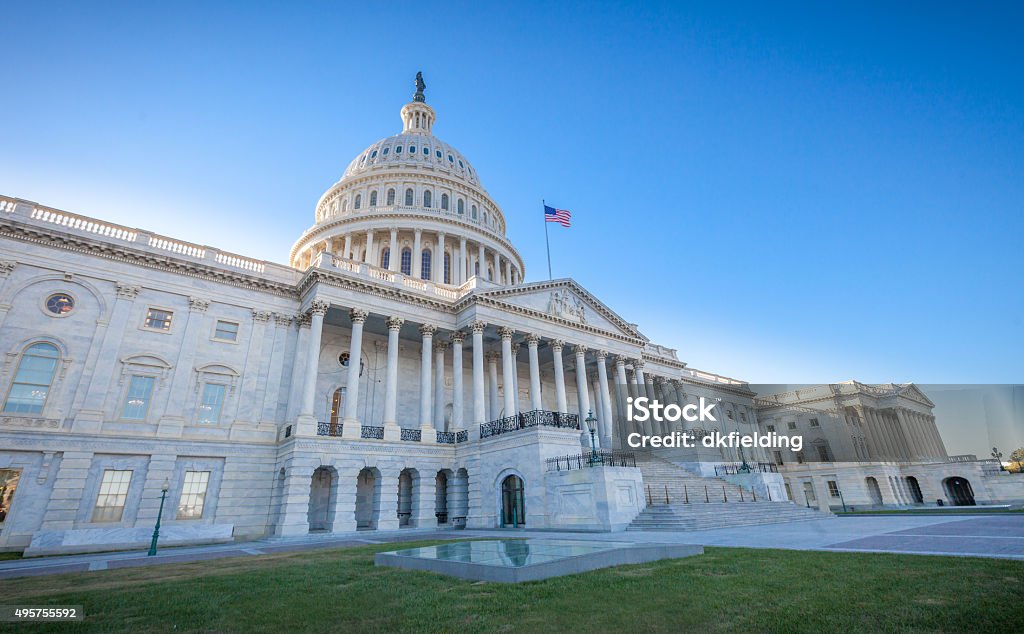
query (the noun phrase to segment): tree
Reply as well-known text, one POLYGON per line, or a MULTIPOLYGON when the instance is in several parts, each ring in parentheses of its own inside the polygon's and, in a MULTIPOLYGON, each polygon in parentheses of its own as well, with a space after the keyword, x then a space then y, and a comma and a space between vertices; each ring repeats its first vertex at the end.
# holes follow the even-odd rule
POLYGON ((1016 464, 1008 470, 1019 472, 1017 473, 1024 472, 1024 446, 1011 452, 1009 458, 1011 462, 1016 464))

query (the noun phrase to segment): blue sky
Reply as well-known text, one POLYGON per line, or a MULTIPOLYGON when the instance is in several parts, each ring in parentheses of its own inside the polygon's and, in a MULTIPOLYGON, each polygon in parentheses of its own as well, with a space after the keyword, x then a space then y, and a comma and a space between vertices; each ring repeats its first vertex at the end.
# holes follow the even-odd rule
POLYGON ((547 277, 540 199, 574 210, 574 228, 551 230, 554 275, 574 277, 654 340, 673 347, 692 366, 760 383, 917 381, 923 383, 1022 382, 1024 185, 1024 65, 1020 4, 923 3, 895 9, 887 4, 559 3, 284 3, 134 5, 32 2, 3 6, 0 193, 285 263, 291 243, 312 223, 315 202, 357 153, 372 142, 400 130, 399 109, 411 96, 415 71, 425 72, 428 102, 438 110, 437 135, 464 151, 507 216, 510 236, 526 260, 528 281, 547 277))

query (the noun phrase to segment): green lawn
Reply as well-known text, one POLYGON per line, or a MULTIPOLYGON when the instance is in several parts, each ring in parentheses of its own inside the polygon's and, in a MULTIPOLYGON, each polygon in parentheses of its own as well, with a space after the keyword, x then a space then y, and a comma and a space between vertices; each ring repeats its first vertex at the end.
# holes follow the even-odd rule
MULTIPOLYGON (((396 548, 385 545, 1 581, 0 596, 4 604, 85 605, 86 622, 60 625, 67 631, 128 632, 361 632, 609 632, 754 631, 861 632, 875 630, 926 631, 1019 631, 1024 588, 1024 562, 901 555, 711 548, 703 556, 609 569, 518 585, 469 582, 422 572, 373 567, 373 553, 396 548)), ((58 626, 18 625, 28 631, 50 631, 58 626)))

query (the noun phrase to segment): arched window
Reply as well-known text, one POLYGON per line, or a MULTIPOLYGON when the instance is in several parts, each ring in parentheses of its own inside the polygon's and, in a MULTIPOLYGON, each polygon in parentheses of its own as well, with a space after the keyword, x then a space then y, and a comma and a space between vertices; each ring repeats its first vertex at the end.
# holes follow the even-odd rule
POLYGON ((444 259, 443 280, 445 284, 451 284, 451 260, 449 252, 444 252, 444 259))
POLYGON ((492 267, 488 267, 488 276, 487 276, 489 281, 494 281, 494 272, 492 267))
POLYGON ((409 188, 405 190, 405 206, 411 207, 414 203, 414 193, 413 189, 409 188))
POLYGON ((426 208, 430 208, 432 205, 432 195, 431 191, 427 190, 428 191, 424 191, 423 198, 423 206, 426 208))
POLYGON ((464 214, 464 200, 460 198, 460 199, 457 200, 457 213, 461 215, 464 214))
POLYGON ((377 191, 373 191, 370 193, 369 204, 370 207, 376 207, 378 199, 378 195, 377 191))
POLYGON ((389 207, 395 205, 396 193, 395 189, 392 188, 387 190, 386 203, 389 207))
POLYGON ((347 212, 348 210, 348 199, 346 198, 342 203, 342 209, 341 207, 342 212, 347 212))
POLYGON ((357 210, 361 208, 361 194, 357 194, 355 197, 354 204, 354 209, 356 209, 357 210))
POLYGON ((342 420, 342 408, 346 389, 342 387, 335 390, 332 396, 330 408, 330 415, 329 420, 332 436, 337 434, 335 433, 338 425, 342 420))
POLYGON ((480 274, 480 264, 478 260, 474 265, 474 274, 477 276, 481 275, 480 274))
POLYGON ((447 193, 442 193, 441 198, 441 209, 445 210, 449 210, 449 197, 447 193))
POLYGON ((390 264, 390 248, 385 246, 381 253, 380 264, 381 268, 388 268, 390 264))
POLYGON ((407 275, 411 275, 411 256, 412 258, 411 248, 405 247, 401 252, 400 269, 403 274, 407 275))
POLYGON ((471 210, 471 216, 472 220, 476 221, 478 217, 477 210, 475 204, 471 210))
POLYGON ((423 249, 421 259, 421 272, 420 277, 424 280, 431 280, 431 251, 428 249, 423 249))
POLYGON ((23 352, 6 399, 3 411, 9 413, 41 414, 46 402, 61 355, 55 345, 47 343, 37 343, 30 346, 23 352))

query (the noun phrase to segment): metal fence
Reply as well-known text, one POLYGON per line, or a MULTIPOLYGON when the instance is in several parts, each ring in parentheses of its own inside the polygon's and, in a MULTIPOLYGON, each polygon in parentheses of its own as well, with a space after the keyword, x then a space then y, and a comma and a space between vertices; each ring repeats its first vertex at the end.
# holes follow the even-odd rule
POLYGON ((759 462, 759 463, 735 465, 719 465, 715 466, 715 472, 716 476, 731 475, 735 475, 747 473, 778 473, 778 468, 776 464, 759 462))
POLYGON ((580 429, 579 414, 564 413, 542 410, 532 410, 486 423, 480 425, 481 439, 535 426, 544 426, 571 429, 580 429))
POLYGON ((573 455, 557 456, 546 460, 547 471, 566 471, 570 470, 604 466, 611 467, 636 467, 636 459, 634 454, 630 452, 619 452, 599 450, 595 452, 589 451, 573 455))

